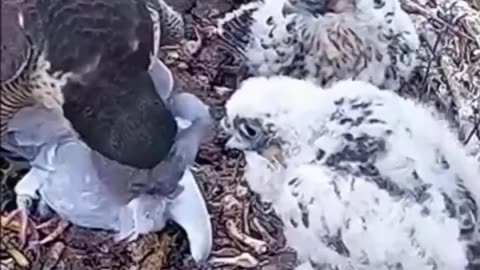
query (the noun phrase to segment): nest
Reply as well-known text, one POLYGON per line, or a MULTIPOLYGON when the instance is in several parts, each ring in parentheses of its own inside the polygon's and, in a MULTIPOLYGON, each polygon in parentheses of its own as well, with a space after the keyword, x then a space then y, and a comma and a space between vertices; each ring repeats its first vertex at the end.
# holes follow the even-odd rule
MULTIPOLYGON (((203 146, 199 154, 195 173, 207 202, 208 209, 212 217, 214 236, 212 258, 208 265, 196 265, 189 254, 188 244, 184 232, 172 223, 164 231, 147 235, 130 244, 114 244, 108 233, 71 227, 59 239, 39 249, 19 250, 16 233, 2 229, 1 269, 65 269, 268 269, 294 269, 296 262, 295 252, 286 248, 280 220, 275 215, 271 207, 260 202, 259 198, 250 192, 242 174, 245 163, 241 152, 223 149, 225 139, 219 131, 217 137, 210 143, 203 146)), ((470 4, 464 0, 403 0, 402 4, 413 18, 421 38, 420 64, 413 79, 401 89, 400 93, 438 108, 453 125, 460 130, 459 137, 468 145, 471 152, 480 156, 480 1, 470 4)), ((241 2, 234 3, 230 0, 189 0, 171 1, 173 6, 183 13, 190 28, 186 45, 163 50, 163 59, 175 74, 176 91, 190 91, 209 104, 215 118, 220 119, 224 112, 224 104, 242 76, 237 72, 229 72, 223 67, 234 66, 232 53, 225 49, 216 37, 209 34, 207 29, 214 19, 238 6, 241 2)), ((14 195, 12 189, 19 176, 3 159, 0 168, 2 175, 2 214, 13 206, 14 195)))

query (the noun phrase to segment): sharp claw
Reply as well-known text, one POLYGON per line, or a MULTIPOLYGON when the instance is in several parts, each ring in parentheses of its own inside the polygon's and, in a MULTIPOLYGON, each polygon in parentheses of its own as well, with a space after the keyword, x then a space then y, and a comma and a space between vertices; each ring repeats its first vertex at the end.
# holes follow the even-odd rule
POLYGON ((54 240, 63 233, 65 229, 69 226, 68 222, 61 219, 56 228, 53 232, 49 233, 46 237, 41 240, 39 240, 38 230, 41 230, 51 226, 55 218, 51 219, 44 223, 36 225, 34 221, 29 218, 27 209, 20 208, 13 211, 6 217, 1 219, 1 224, 2 228, 7 228, 18 233, 20 240, 20 246, 25 247, 28 241, 28 248, 32 248, 38 245, 43 245, 50 242, 54 240), (14 218, 20 214, 20 220, 15 222, 14 218), (27 241, 28 231, 31 236, 31 240, 27 241))
MULTIPOLYGON (((18 233, 20 240, 20 244, 23 248, 27 242, 27 234, 28 228, 30 223, 34 223, 28 216, 28 209, 18 208, 10 213, 9 215, 1 220, 1 227, 8 228, 18 233), (14 218, 20 214, 20 220, 15 223, 14 218)), ((31 229, 31 234, 36 240, 38 237, 37 231, 36 231, 34 226, 30 225, 31 229)))
POLYGON ((177 223, 186 231, 190 246, 191 253, 194 260, 198 262, 205 261, 208 257, 211 251, 212 245, 212 230, 210 218, 206 206, 205 201, 191 171, 187 168, 180 183, 184 188, 184 190, 178 197, 171 201, 168 210, 171 219, 177 223))

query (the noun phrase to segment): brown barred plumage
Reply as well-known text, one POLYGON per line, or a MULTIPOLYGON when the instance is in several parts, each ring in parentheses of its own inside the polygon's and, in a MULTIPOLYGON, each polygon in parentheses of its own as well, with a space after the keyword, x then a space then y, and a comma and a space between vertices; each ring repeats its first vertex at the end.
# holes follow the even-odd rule
POLYGON ((35 48, 29 36, 26 35, 26 39, 30 44, 26 61, 19 69, 13 77, 1 83, 0 113, 0 136, 2 136, 6 130, 8 122, 16 112, 25 106, 33 104, 32 94, 29 85, 29 76, 32 71, 36 69, 40 54, 38 52, 35 48))
POLYGON ((54 74, 52 75, 48 73, 51 64, 46 60, 42 50, 33 44, 31 37, 27 34, 25 34, 26 39, 29 44, 29 48, 26 61, 19 69, 13 77, 1 83, 0 120, 1 125, 0 130, 0 137, 4 135, 9 121, 13 116, 17 112, 22 108, 37 103, 43 104, 45 107, 53 109, 61 109, 64 101, 61 92, 61 88, 66 84, 67 75, 54 74))

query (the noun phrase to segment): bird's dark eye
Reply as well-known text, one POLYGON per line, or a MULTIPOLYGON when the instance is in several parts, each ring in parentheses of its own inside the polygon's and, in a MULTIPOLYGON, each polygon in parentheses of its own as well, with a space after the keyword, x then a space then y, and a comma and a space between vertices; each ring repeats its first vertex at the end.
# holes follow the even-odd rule
POLYGON ((373 0, 374 2, 374 8, 376 9, 380 9, 384 7, 385 6, 385 2, 382 0, 373 0))
POLYGON ((252 128, 248 125, 247 126, 246 124, 245 129, 247 133, 247 135, 249 135, 251 137, 255 137, 257 134, 256 130, 252 128))
POLYGON ((240 127, 241 132, 245 135, 245 137, 251 138, 255 138, 258 134, 257 129, 247 123, 243 123, 240 127))

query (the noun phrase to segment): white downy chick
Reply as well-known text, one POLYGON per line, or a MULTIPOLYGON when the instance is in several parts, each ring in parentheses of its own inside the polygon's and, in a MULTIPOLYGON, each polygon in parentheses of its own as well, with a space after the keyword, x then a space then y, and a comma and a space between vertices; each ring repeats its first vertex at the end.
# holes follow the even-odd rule
POLYGON ((390 91, 383 91, 368 83, 348 80, 335 84, 326 92, 309 82, 280 76, 268 78, 252 78, 245 81, 226 104, 226 118, 221 122, 231 137, 226 146, 244 150, 247 162, 245 178, 253 191, 259 193, 264 200, 270 201, 285 226, 284 230, 288 244, 298 252, 301 263, 298 269, 384 270, 403 269, 433 270, 474 269, 480 265, 478 250, 480 246, 479 228, 480 182, 480 169, 475 160, 469 156, 454 134, 436 113, 410 100, 405 99, 390 91))

